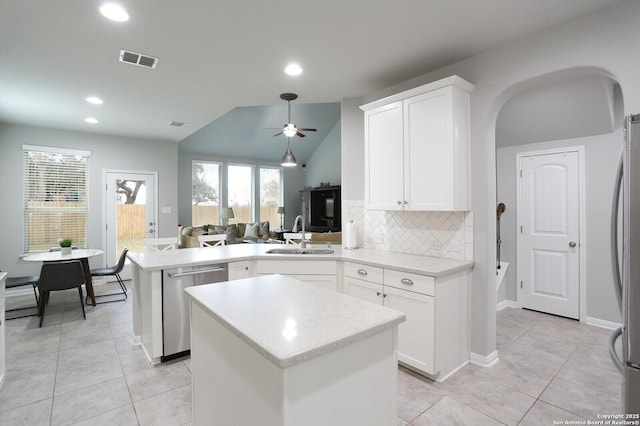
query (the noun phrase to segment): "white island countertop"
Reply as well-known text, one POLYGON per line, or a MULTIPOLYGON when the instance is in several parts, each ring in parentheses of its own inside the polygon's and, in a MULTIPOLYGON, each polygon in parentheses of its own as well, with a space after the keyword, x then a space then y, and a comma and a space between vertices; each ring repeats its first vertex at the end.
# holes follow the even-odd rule
MULTIPOLYGON (((346 250, 339 246, 332 244, 333 254, 309 254, 301 255, 269 254, 265 252, 275 248, 283 248, 289 246, 270 244, 232 244, 232 245, 204 248, 191 248, 167 251, 151 252, 128 253, 129 259, 145 271, 149 271, 180 267, 204 265, 208 264, 258 259, 325 260, 348 261, 361 263, 373 266, 389 267, 406 272, 436 277, 442 276, 472 268, 474 263, 469 261, 416 255, 369 249, 346 250)), ((312 246, 320 248, 327 248, 326 244, 312 246)))
POLYGON ((269 275, 228 282, 190 287, 185 290, 191 299, 225 327, 280 368, 286 368, 320 356, 396 326, 405 320, 405 315, 401 312, 321 288, 280 275, 269 275))

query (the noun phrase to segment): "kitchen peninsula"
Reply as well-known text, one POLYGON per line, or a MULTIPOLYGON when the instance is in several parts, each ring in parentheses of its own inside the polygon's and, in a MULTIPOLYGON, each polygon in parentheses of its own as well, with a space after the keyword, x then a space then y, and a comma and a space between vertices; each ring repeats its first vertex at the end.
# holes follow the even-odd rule
POLYGON ((190 287, 186 289, 191 301, 191 356, 193 384, 193 421, 195 425, 259 424, 264 425, 348 425, 352 424, 387 425, 395 423, 397 416, 395 400, 397 391, 397 325, 406 319, 403 313, 363 301, 280 275, 268 275, 230 282, 190 287), (352 398, 365 393, 368 398, 352 398))
MULTIPOLYGON (((150 362, 160 363, 165 355, 163 341, 163 285, 167 284, 167 272, 175 268, 199 268, 214 269, 224 266, 228 271, 228 281, 277 273, 397 310, 406 314, 407 321, 400 325, 398 333, 398 358, 401 363, 435 380, 442 381, 469 362, 469 298, 470 272, 474 262, 365 249, 347 250, 334 246, 331 254, 268 254, 274 247, 269 244, 238 244, 221 247, 180 249, 172 251, 128 253, 132 266, 132 278, 134 287, 133 320, 134 342, 141 344, 150 362)), ((183 312, 188 325, 188 305, 185 299, 183 312)))

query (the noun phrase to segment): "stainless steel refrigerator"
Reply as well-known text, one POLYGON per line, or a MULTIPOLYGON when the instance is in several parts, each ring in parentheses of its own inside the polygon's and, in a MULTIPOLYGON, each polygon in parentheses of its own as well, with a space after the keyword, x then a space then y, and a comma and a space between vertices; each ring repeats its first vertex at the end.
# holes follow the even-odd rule
POLYGON ((626 116, 624 129, 625 139, 621 163, 618 173, 617 186, 614 198, 612 213, 612 260, 614 268, 614 280, 622 315, 622 326, 612 334, 610 342, 610 352, 612 360, 623 376, 622 410, 628 414, 640 414, 640 114, 626 116), (621 355, 616 352, 615 343, 622 336, 622 344, 621 355), (622 228, 619 229, 619 218, 618 206, 622 207, 622 228), (621 195, 622 203, 618 202, 621 195))

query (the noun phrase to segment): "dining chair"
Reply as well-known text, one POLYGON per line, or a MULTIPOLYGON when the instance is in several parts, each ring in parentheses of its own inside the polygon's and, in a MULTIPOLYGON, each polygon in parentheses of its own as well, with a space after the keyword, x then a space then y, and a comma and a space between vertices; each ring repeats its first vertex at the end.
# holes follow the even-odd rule
POLYGON ((114 276, 116 279, 121 289, 121 292, 109 293, 107 294, 95 295, 96 298, 101 298, 109 296, 116 296, 123 295, 123 298, 113 299, 95 303, 107 303, 119 301, 124 301, 128 298, 127 292, 128 290, 119 274, 122 272, 126 259, 128 248, 124 248, 116 265, 109 267, 91 269, 91 277, 103 277, 114 276))
POLYGON ((178 245, 178 241, 177 237, 166 237, 162 238, 150 238, 144 239, 144 243, 146 251, 157 251, 176 250, 178 245))
MULTIPOLYGON (((285 241, 285 244, 289 244, 293 245, 300 246, 301 242, 302 242, 303 234, 301 233, 285 233, 284 232, 283 237, 285 241)), ((306 233, 305 232, 304 237, 306 241, 310 241, 312 234, 310 233, 306 233)))
MULTIPOLYGON (((39 299, 37 289, 37 283, 40 277, 38 275, 29 276, 7 277, 5 281, 5 288, 8 289, 20 287, 25 286, 32 286, 34 293, 36 304, 35 306, 29 306, 17 308, 9 309, 5 311, 6 313, 13 312, 21 311, 29 309, 38 308, 38 303, 39 299)), ((11 316, 10 318, 6 318, 7 320, 21 318, 36 315, 36 313, 26 314, 27 315, 11 316)))
POLYGON ((84 319, 86 320, 82 291, 82 285, 86 283, 84 270, 80 260, 72 260, 74 261, 54 262, 45 262, 42 266, 39 280, 37 285, 40 293, 39 304, 40 328, 42 325, 46 306, 48 302, 50 292, 77 288, 78 290, 84 319))
POLYGON ((210 235, 202 235, 198 236, 198 240, 200 244, 200 247, 208 247, 221 246, 226 245, 226 234, 214 234, 210 235))

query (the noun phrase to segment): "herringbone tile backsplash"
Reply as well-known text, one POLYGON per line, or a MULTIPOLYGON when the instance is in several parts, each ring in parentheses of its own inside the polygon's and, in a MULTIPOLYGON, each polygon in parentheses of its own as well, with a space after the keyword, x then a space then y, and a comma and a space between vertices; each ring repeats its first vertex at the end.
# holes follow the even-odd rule
POLYGON ((388 211, 371 211, 365 210, 363 201, 357 200, 343 200, 342 206, 343 212, 343 224, 353 219, 357 232, 357 245, 360 247, 413 254, 442 257, 465 260, 473 260, 473 225, 472 212, 420 212, 388 211))

